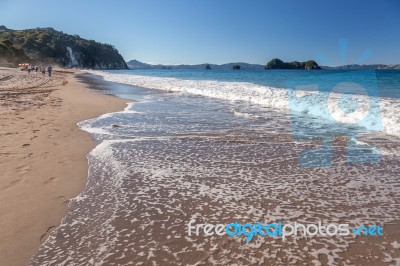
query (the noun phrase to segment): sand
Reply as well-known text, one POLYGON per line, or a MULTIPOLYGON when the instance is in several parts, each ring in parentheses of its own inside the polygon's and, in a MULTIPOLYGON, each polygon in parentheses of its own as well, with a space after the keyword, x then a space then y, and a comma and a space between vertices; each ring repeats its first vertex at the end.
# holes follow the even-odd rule
MULTIPOLYGON (((86 154, 97 144, 92 140, 89 134, 76 128, 76 122, 108 112, 121 110, 125 105, 125 100, 87 90, 71 74, 55 73, 54 77, 48 78, 36 73, 29 74, 18 71, 0 69, 0 140, 0 265, 25 265, 52 231, 58 226, 68 207, 69 200, 83 190, 86 182, 87 170, 86 154)), ((360 237, 342 252, 338 254, 342 261, 347 261, 357 265, 383 265, 394 264, 399 261, 400 251, 398 245, 400 237, 400 224, 398 220, 384 224, 384 237, 360 237)), ((270 192, 277 195, 277 203, 273 201, 268 202, 268 197, 260 199, 256 193, 262 194, 263 189, 273 186, 265 182, 262 190, 252 189, 249 193, 244 187, 240 195, 246 195, 248 201, 252 206, 262 206, 266 210, 276 210, 274 204, 280 204, 285 213, 279 215, 291 214, 294 207, 307 206, 312 201, 300 202, 290 193, 279 194, 286 187, 274 187, 270 192)), ((161 263, 166 257, 161 248, 153 252, 154 244, 170 246, 172 250, 181 250, 188 247, 186 240, 186 227, 182 225, 182 237, 174 240, 162 240, 165 229, 151 235, 145 234, 141 231, 135 235, 129 234, 122 236, 130 240, 130 247, 147 248, 141 245, 140 238, 157 239, 155 242, 147 241, 156 260, 161 263)), ((270 253, 280 259, 280 263, 292 263, 290 249, 303 248, 306 242, 302 240, 294 245, 289 242, 270 241, 257 251, 270 253), (289 251, 283 254, 282 250, 289 251)), ((141 208, 135 208, 136 224, 148 218, 148 213, 156 213, 153 219, 145 225, 150 225, 165 218, 159 215, 159 208, 153 208, 154 200, 151 204, 141 208), (138 212, 144 210, 145 214, 138 212)), ((223 252, 244 256, 254 253, 222 238, 216 242, 223 252)), ((211 193, 221 193, 216 190, 210 190, 210 198, 216 201, 206 202, 207 207, 202 213, 203 217, 219 213, 224 210, 218 197, 211 193)), ((168 199, 168 203, 160 202, 164 210, 169 204, 183 202, 181 197, 174 202, 164 189, 163 184, 159 182, 160 200, 168 199)), ((315 242, 313 248, 319 251, 318 258, 322 265, 328 265, 327 248, 315 242)), ((204 252, 190 253, 190 257, 184 259, 189 262, 207 259, 214 246, 204 252)), ((204 202, 204 198, 196 199, 193 193, 184 208, 195 208, 204 202)), ((181 217, 190 210, 183 212, 170 212, 172 222, 176 223, 178 216, 188 222, 188 217, 181 217)), ((127 263, 142 260, 131 248, 132 255, 121 259, 127 263)), ((274 176, 266 182, 282 182, 289 187, 292 181, 285 183, 285 177, 274 176)), ((148 195, 157 191, 157 186, 152 187, 152 192, 147 191, 148 186, 135 186, 135 189, 143 188, 148 195)), ((205 242, 202 237, 195 240, 203 248, 214 242, 205 242)), ((182 188, 181 196, 191 192, 185 187, 177 185, 173 189, 182 188)), ((215 187, 215 179, 203 180, 204 184, 215 187)), ((267 262, 280 264, 273 256, 264 258, 267 262)), ((346 204, 336 210, 339 213, 347 213, 346 204)), ((320 212, 318 217, 325 217, 335 210, 329 209, 326 213, 320 212)), ((347 185, 342 181, 352 176, 343 176, 337 187, 347 185)), ((251 217, 255 208, 239 217, 251 217)), ((355 191, 361 196, 372 191, 368 190, 355 191)), ((341 218, 343 222, 354 219, 354 215, 341 218)), ((283 134, 276 139, 283 142, 288 140, 283 134)), ((338 194, 328 191, 324 196, 331 197, 338 194)), ((229 218, 230 212, 225 212, 224 216, 216 219, 229 218)), ((133 231, 141 227, 128 224, 133 231)), ((147 261, 152 257, 147 254, 142 258, 147 261)), ((47 253, 53 254, 59 251, 54 249, 47 253)), ((386 207, 377 199, 376 204, 386 207)), ((326 184, 336 181, 326 179, 326 184)), ((373 212, 375 203, 369 205, 373 212)), ((120 255, 115 253, 110 261, 120 255)), ((174 176, 174 181, 178 180, 179 176, 174 176)), ((61 239, 66 235, 58 234, 61 239)), ((303 251, 309 254, 312 250, 303 251)), ((235 184, 242 181, 236 179, 235 184)), ((158 149, 157 154, 163 154, 158 149)), ((244 209, 238 208, 238 213, 244 209)), ((227 253, 221 253, 223 258, 227 253)), ((128 205, 134 203, 133 199, 128 205)))
POLYGON ((29 73, 11 69, 0 69, 0 218, 0 265, 26 265, 52 230, 57 227, 68 208, 69 199, 73 198, 83 190, 86 183, 87 171, 87 164, 86 155, 96 144, 88 133, 77 128, 76 123, 82 120, 98 116, 104 113, 122 110, 126 104, 126 100, 94 92, 87 89, 75 79, 73 74, 57 72, 51 77, 44 76, 40 73, 29 73))

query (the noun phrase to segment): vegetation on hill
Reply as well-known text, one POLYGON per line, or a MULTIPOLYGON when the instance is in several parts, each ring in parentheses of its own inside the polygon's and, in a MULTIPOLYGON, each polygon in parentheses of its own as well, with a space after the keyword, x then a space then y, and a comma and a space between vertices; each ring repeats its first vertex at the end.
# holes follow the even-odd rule
POLYGON ((11 30, 1 25, 0 30, 0 64, 11 66, 16 66, 20 63, 47 64, 54 64, 67 67, 74 67, 98 69, 127 69, 127 66, 123 58, 114 46, 97 42, 93 40, 86 40, 77 35, 71 35, 49 28, 41 28, 22 30, 11 30))
POLYGON ((363 65, 354 64, 350 65, 345 65, 332 67, 330 66, 321 66, 322 69, 326 69, 343 70, 389 70, 400 69, 400 64, 392 64, 388 65, 384 64, 379 64, 363 65))
MULTIPOLYGON (((201 70, 208 69, 207 65, 209 65, 212 70, 232 70, 234 65, 240 65, 241 70, 255 70, 272 69, 267 67, 264 65, 254 64, 250 64, 242 62, 229 63, 225 64, 206 64, 184 65, 163 65, 159 64, 155 65, 151 64, 143 63, 137 60, 132 60, 127 62, 128 67, 131 69, 180 69, 201 70)), ((355 69, 359 70, 368 69, 400 69, 400 64, 394 65, 390 65, 376 64, 374 65, 349 65, 333 67, 323 66, 317 66, 323 69, 355 69)), ((316 68, 317 64, 315 61, 310 60, 307 68, 316 68)), ((306 69, 306 64, 294 61, 293 64, 299 65, 301 69, 306 69), (305 66, 302 68, 302 64, 305 66)))
POLYGON ((241 69, 240 65, 236 64, 232 66, 232 69, 235 70, 240 70, 241 69))
POLYGON ((234 65, 240 65, 240 70, 263 70, 265 66, 256 64, 250 64, 242 62, 238 62, 223 64, 212 64, 208 63, 202 64, 187 65, 183 64, 179 65, 164 65, 158 64, 156 65, 144 63, 137 60, 132 60, 127 62, 128 67, 131 69, 180 69, 201 70, 208 69, 207 65, 209 65, 212 70, 232 70, 234 65))
POLYGON ((281 60, 277 58, 271 60, 265 65, 265 69, 304 69, 308 70, 315 69, 321 69, 319 65, 313 60, 311 60, 304 62, 292 61, 294 62, 284 62, 281 60))

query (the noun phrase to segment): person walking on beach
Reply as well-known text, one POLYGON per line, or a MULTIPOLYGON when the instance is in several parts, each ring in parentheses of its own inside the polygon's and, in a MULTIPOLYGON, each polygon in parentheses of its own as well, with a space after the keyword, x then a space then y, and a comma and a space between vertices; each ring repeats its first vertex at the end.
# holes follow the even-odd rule
POLYGON ((29 75, 32 69, 32 65, 30 64, 29 64, 27 69, 28 71, 28 73, 29 75))
POLYGON ((52 68, 52 66, 50 65, 48 65, 47 69, 49 77, 51 76, 52 68))
POLYGON ((45 76, 46 69, 43 65, 40 66, 40 70, 43 76, 44 74, 45 76))

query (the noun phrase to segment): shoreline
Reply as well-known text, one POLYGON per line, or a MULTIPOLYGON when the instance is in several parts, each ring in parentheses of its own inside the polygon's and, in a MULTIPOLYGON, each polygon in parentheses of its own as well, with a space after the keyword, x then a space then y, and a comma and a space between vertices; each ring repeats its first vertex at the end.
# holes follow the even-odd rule
POLYGON ((86 185, 88 173, 88 162, 86 156, 98 143, 92 139, 91 134, 78 128, 77 123, 84 120, 96 117, 105 113, 114 112, 123 110, 129 100, 92 91, 86 88, 85 84, 77 80, 75 75, 55 72, 52 78, 33 73, 29 75, 18 70, 10 69, 6 70, 2 69, 0 73, 5 81, 0 82, 0 95, 4 104, 1 108, 1 125, 0 135, 2 139, 2 150, 0 154, 0 198, 1 202, 0 211, 3 217, 0 222, 2 233, 0 245, 0 265, 26 265, 51 232, 58 226, 68 210, 68 201, 83 191, 86 185))
MULTIPOLYGON (((226 121, 222 115, 219 125, 214 127, 202 122, 204 117, 215 119, 222 113, 234 116, 229 110, 248 111, 232 104, 216 102, 190 95, 168 95, 165 90, 146 98, 148 103, 139 101, 130 111, 139 112, 131 117, 116 116, 114 120, 112 115, 88 125, 88 131, 109 133, 116 138, 124 135, 122 143, 105 145, 96 152, 91 153, 90 188, 79 201, 74 202, 56 237, 49 240, 34 258, 34 265, 43 265, 54 261, 62 263, 70 259, 77 262, 108 264, 132 264, 171 263, 188 264, 217 262, 223 264, 234 262, 245 264, 253 263, 246 258, 257 258, 266 263, 288 264, 292 263, 315 264, 344 263, 385 265, 398 259, 399 222, 393 210, 395 188, 389 184, 397 184, 393 177, 397 170, 384 165, 395 165, 389 156, 379 167, 372 164, 359 165, 345 163, 346 142, 336 138, 333 167, 328 170, 302 168, 298 166, 298 151, 308 147, 303 144, 293 142, 292 134, 285 125, 290 120, 272 113, 262 129, 264 133, 257 133, 252 126, 246 127, 246 122, 236 120, 228 135, 218 138, 212 129, 220 127, 226 121), (321 236, 284 242, 279 239, 257 240, 258 248, 251 249, 249 245, 241 246, 241 239, 230 239, 226 237, 206 239, 200 235, 188 238, 186 231, 188 221, 192 218, 203 224, 209 221, 228 224, 234 221, 245 223, 265 216, 274 221, 294 219, 306 223, 317 221, 348 224, 353 227, 362 225, 384 225, 384 235, 378 238, 346 236, 329 239, 321 236), (129 138, 158 136, 157 132, 165 133, 166 139, 151 139, 130 143, 129 138), (201 128, 191 135, 193 122, 201 124, 201 128), (109 126, 115 122, 121 123, 122 128, 109 126), (238 249, 243 258, 233 257, 238 249), (370 187, 363 182, 378 184, 370 187), (245 181, 247 186, 236 186, 245 181), (225 175, 221 170, 232 171, 225 175), (188 112, 202 115, 188 115, 188 112), (186 251, 180 254, 183 246, 186 251), (171 125, 175 128, 169 131, 171 125)), ((143 96, 142 92, 132 90, 127 94, 118 84, 119 89, 106 91, 134 99, 143 96)), ((103 84, 114 82, 93 78, 96 82, 94 89, 101 90, 103 84)))
MULTIPOLYGON (((44 242, 53 229, 57 228, 61 222, 70 226, 66 226, 67 230, 60 230, 57 234, 57 244, 51 250, 45 249, 37 253, 33 253, 39 254, 40 259, 32 262, 34 264, 43 265, 45 260, 41 261, 42 258, 47 258, 47 262, 59 259, 58 262, 63 261, 60 252, 60 247, 64 247, 69 251, 74 250, 75 245, 79 242, 82 237, 90 231, 90 223, 78 223, 86 226, 76 228, 75 222, 80 220, 71 219, 64 223, 63 218, 74 212, 73 204, 68 205, 68 200, 76 196, 85 190, 85 185, 88 180, 88 165, 87 156, 93 148, 94 148, 100 143, 93 141, 90 133, 80 130, 76 125, 72 126, 70 124, 72 122, 70 118, 77 119, 78 122, 86 119, 97 117, 102 114, 117 111, 121 111, 123 105, 133 100, 121 99, 119 95, 125 94, 105 94, 114 92, 108 88, 113 87, 106 83, 115 83, 110 81, 98 80, 90 74, 84 79, 78 72, 74 76, 66 75, 65 78, 69 83, 58 86, 56 91, 52 92, 47 100, 47 105, 22 111, 15 115, 10 117, 16 125, 23 129, 24 124, 20 117, 26 118, 27 115, 30 120, 29 115, 35 115, 37 121, 44 117, 49 124, 39 129, 37 134, 36 129, 30 128, 34 134, 28 135, 34 138, 29 141, 25 142, 26 139, 22 139, 23 142, 18 143, 23 147, 24 152, 34 146, 35 148, 32 152, 32 156, 28 154, 28 158, 24 158, 23 160, 36 156, 36 151, 40 151, 37 159, 37 163, 45 166, 46 173, 50 173, 60 171, 59 175, 55 176, 43 176, 38 174, 38 170, 30 169, 18 168, 17 174, 21 174, 25 170, 29 172, 33 176, 41 179, 42 184, 37 183, 33 183, 38 191, 32 191, 36 188, 31 188, 30 192, 40 194, 41 198, 31 202, 37 203, 41 201, 46 201, 46 206, 40 206, 43 210, 35 216, 31 217, 23 213, 19 215, 24 219, 26 218, 27 222, 34 221, 38 223, 42 222, 41 218, 47 219, 45 222, 44 233, 40 237, 40 242, 44 242), (46 144, 53 144, 57 154, 53 151, 50 155, 43 152, 46 144), (40 143, 44 148, 38 148, 32 143, 40 138, 42 138, 40 143), (95 115, 85 118, 81 118, 82 115, 87 115, 89 107, 95 115), (84 171, 86 171, 86 179, 82 179, 81 176, 84 171), (78 165, 79 169, 64 170, 78 165), (104 111, 104 108, 117 109, 104 111), (74 158, 65 159, 67 156, 74 156, 74 158), (62 149, 65 149, 64 153, 60 154, 62 149), (42 131, 47 130, 43 136, 42 131), (82 153, 85 159, 82 161, 82 153), (60 196, 61 191, 65 194, 60 196), (51 219, 56 222, 50 223, 51 219), (75 96, 79 94, 79 99, 75 96), (68 165, 63 164, 68 161, 68 165), (71 192, 70 196, 66 194, 71 192), (53 209, 50 209, 54 206, 57 206, 53 209), (72 227, 71 221, 74 222, 72 227), (55 129, 63 129, 59 131, 55 129), (50 164, 55 167, 48 166, 50 164), (48 193, 52 193, 49 197, 48 193), (67 213, 68 209, 71 212, 67 213), (36 110, 42 110, 41 112, 36 110), (30 144, 27 146, 23 145, 30 144), (59 111, 61 109, 64 111, 59 111), (57 144, 56 146, 53 142, 57 144), (54 163, 49 163, 49 161, 54 163)), ((333 258, 334 260, 338 259, 350 261, 354 263, 380 263, 393 261, 397 261, 397 255, 400 250, 397 248, 399 236, 399 220, 394 220, 391 222, 383 222, 385 235, 380 238, 358 238, 354 240, 345 240, 348 245, 346 248, 338 253, 336 249, 332 249, 333 255, 314 248, 316 245, 320 247, 324 246, 324 243, 318 241, 321 239, 313 240, 319 242, 304 243, 297 247, 303 250, 307 245, 307 257, 303 258, 308 263, 312 263, 310 252, 318 253, 318 258, 313 258, 321 263, 326 264, 333 258), (381 246, 382 250, 376 249, 381 246), (361 257, 361 255, 366 257, 361 257)), ((25 261, 5 261, 2 257, 2 250, 0 250, 1 265, 24 265, 25 261)), ((27 238, 24 234, 32 234, 33 227, 27 227, 21 231, 19 236, 16 232, 14 238, 26 237, 25 242, 27 238)), ((141 259, 138 259, 137 252, 126 256, 124 262, 137 262, 141 259)), ((32 250, 15 245, 14 248, 14 257, 20 254, 20 250, 33 252, 32 250)), ((131 215, 138 219, 148 217, 147 214, 139 212, 131 215)), ((86 203, 79 207, 83 210, 90 210, 92 205, 86 203)), ((353 182, 349 179, 350 181, 346 180, 338 184, 334 181, 331 183, 340 186, 345 186, 347 182, 353 182)), ((93 213, 88 212, 85 217, 90 217, 97 221, 102 219, 96 219, 93 213)), ((218 210, 222 209, 220 202, 215 202, 214 207, 218 210)), ((171 243, 171 248, 175 248, 181 245, 188 245, 183 243, 175 244, 171 243)), ((102 232, 95 229, 93 236, 98 235, 103 236, 102 232)), ((0 153, 0 164, 2 167, 5 163, 1 161, 5 153, 0 153)), ((85 253, 74 252, 68 254, 76 254, 78 262, 78 254, 85 257, 85 253)), ((136 237, 129 240, 132 243, 140 243, 136 237)), ((133 229, 134 233, 138 227, 129 224, 129 229, 133 229)), ((280 201, 277 206, 285 206, 286 201, 280 201)), ((14 211, 26 211, 26 209, 20 208, 15 208, 14 211)), ((1 136, 10 136, 1 130, 0 133, 1 136)), ((161 238, 156 241, 161 243, 168 240, 161 238)), ((26 180, 16 182, 15 186, 27 181, 26 180)), ((289 263, 288 258, 282 255, 282 259, 289 263)), ((200 181, 205 184, 209 184, 209 180, 204 180, 200 181)), ((199 238, 196 240, 203 244, 204 239, 199 238)), ((204 202, 202 198, 198 203, 198 207, 204 202)), ((283 247, 288 249, 293 248, 293 246, 288 245, 283 247)), ((162 150, 156 149, 157 154, 162 154, 162 150)), ((157 190, 157 186, 152 183, 152 188, 157 190)), ((160 191, 164 191, 165 187, 159 186, 160 191)), ((85 258, 94 258, 98 255, 92 255, 85 258)), ((98 199, 103 205, 106 200, 98 199)), ((360 196, 363 196, 364 190, 360 190, 360 196)), ((21 196, 20 198, 23 204, 25 199, 21 196)), ((381 204, 378 196, 377 198, 377 204, 381 204)), ((32 163, 31 166, 33 168, 38 165, 32 163)), ((24 244, 24 240, 20 240, 20 245, 24 244)), ((151 186, 142 185, 143 189, 151 186)), ((337 205, 339 211, 343 206, 337 205)), ((3 189, 3 184, 0 183, 0 189, 3 189)), ((343 220, 344 215, 340 217, 335 217, 343 220)), ((175 185, 172 189, 177 189, 178 185, 175 185)), ((294 198, 292 194, 292 198, 288 198, 288 202, 294 198)), ((334 192, 331 196, 338 197, 334 192)), ((0 83, 0 97, 1 95, 1 81, 0 83)), ((10 181, 10 188, 14 185, 10 181)), ((129 239, 130 235, 123 235, 129 239)), ((229 247, 234 250, 235 245, 229 247)), ((14 164, 15 167, 21 167, 17 164, 14 164)), ((140 189, 140 186, 135 186, 136 189, 140 189)), ((139 238, 145 236, 138 234, 139 238)), ((1 249, 6 243, 0 245, 1 249)), ((271 190, 278 194, 279 191, 271 190)), ((20 138, 15 140, 17 144, 20 138)), ((175 182, 176 176, 172 176, 175 182)), ((304 206, 308 206, 306 200, 304 206)), ((104 240, 100 238, 100 244, 104 240)), ((44 122, 40 120, 39 125, 44 122)), ((346 176, 339 177, 346 179, 346 176)), ((300 205, 293 205, 298 208, 300 205)), ((3 125, 5 121, 0 121, 3 125)), ((305 178, 304 182, 309 182, 305 178)), ((131 198, 133 203, 135 198, 131 198)), ((329 203, 329 199, 324 201, 329 203)), ((209 201, 206 206, 210 206, 209 201)), ((148 208, 138 208, 143 210, 148 208)), ((371 221, 380 222, 373 219, 371 221)), ((115 85, 119 87, 124 85, 115 85)), ((35 120, 29 124, 35 123, 35 120)), ((75 215, 71 218, 77 218, 75 215)), ((38 247, 40 244, 34 244, 38 247)), ((160 258, 157 255, 155 259, 160 258)), ((188 218, 184 217, 183 221, 188 218)), ((191 201, 196 197, 192 197, 191 201)), ((158 209, 150 209, 155 211, 158 209)), ((33 212, 35 210, 27 210, 33 212)), ((159 234, 151 234, 154 236, 159 234)), ((221 247, 223 251, 225 247, 221 247)), ((35 196, 30 197, 35 199, 35 196)), ((352 213, 357 215, 357 212, 352 213)), ((347 218, 344 218, 345 223, 347 218)), ((135 162, 140 161, 136 159, 135 162)), ((96 182, 98 179, 96 175, 96 182)), ((4 209, 4 206, 0 206, 2 208, 4 209)), ((177 216, 178 219, 182 217, 177 216)), ((275 241, 273 245, 277 244, 275 241)), ((0 182, 3 182, 1 178, 0 182)), ((39 209, 36 207, 36 211, 39 209)), ((156 219, 152 221, 158 221, 156 219)), ((89 242, 93 244, 95 242, 89 242)), ((325 246, 327 248, 331 246, 325 246)), ((53 241, 48 241, 48 243, 53 241)), ((314 197, 309 198, 313 199, 314 197)))

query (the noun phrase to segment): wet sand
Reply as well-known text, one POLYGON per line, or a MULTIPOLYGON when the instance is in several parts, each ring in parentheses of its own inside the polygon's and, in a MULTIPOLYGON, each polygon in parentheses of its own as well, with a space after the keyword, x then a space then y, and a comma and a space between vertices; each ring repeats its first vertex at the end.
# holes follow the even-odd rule
POLYGON ((85 88, 83 84, 76 81, 71 73, 56 72, 50 78, 39 73, 27 73, 12 69, 0 69, 0 203, 0 265, 26 265, 42 243, 46 240, 50 232, 59 225, 62 218, 67 211, 69 199, 76 196, 85 187, 87 174, 87 163, 86 154, 97 145, 88 133, 77 128, 76 123, 82 120, 94 117, 104 113, 118 111, 124 108, 126 100, 94 92, 85 88))
MULTIPOLYGON (((108 116, 94 128, 113 133, 108 138, 122 136, 121 142, 103 142, 89 154, 90 170, 88 186, 78 198, 68 201, 82 190, 86 181, 87 165, 85 154, 95 146, 89 135, 76 128, 76 122, 108 112, 122 109, 125 101, 86 90, 70 76, 61 74, 46 82, 40 77, 15 76, 14 82, 2 72, 0 76, 1 134, 3 138, 0 165, 1 173, 1 225, 4 229, 0 247, 0 265, 24 265, 34 253, 32 265, 67 264, 87 265, 92 264, 194 264, 211 265, 215 264, 328 265, 397 265, 400 256, 398 202, 398 153, 386 155, 379 165, 367 164, 362 165, 348 164, 344 161, 345 139, 335 139, 333 169, 298 169, 298 153, 311 143, 296 143, 287 131, 284 118, 274 125, 274 120, 268 120, 269 130, 243 126, 218 134, 197 131, 196 125, 222 130, 224 123, 211 123, 215 111, 199 116, 190 116, 189 124, 173 123, 177 117, 185 118, 188 113, 198 114, 207 110, 207 103, 197 99, 170 97, 176 100, 166 105, 166 95, 162 96, 163 101, 149 102, 148 110, 139 108, 134 116, 119 114, 113 118, 108 116), (268 217, 270 222, 283 221, 313 222, 318 220, 326 222, 343 222, 353 224, 384 224, 384 237, 309 238, 297 237, 287 241, 258 237, 248 244, 243 238, 187 236, 187 221, 194 219, 199 223, 257 222, 262 217, 268 217), (141 131, 156 138, 136 140, 125 139, 129 129, 137 131, 139 126, 145 127, 141 131), (168 128, 172 125, 179 134, 158 138, 157 129, 164 125, 168 128), (181 108, 179 103, 189 104, 198 103, 199 109, 181 108), (5 88, 18 81, 25 89, 5 88), (36 254, 38 245, 44 242, 50 232, 54 233, 36 254), (158 109, 167 118, 155 119, 158 109), (194 124, 193 133, 189 130, 192 121, 203 121, 194 124), (63 216, 62 225, 53 232, 63 216), (112 127, 113 122, 122 126, 112 127), (184 111, 178 117, 177 111, 184 111)), ((398 144, 383 139, 374 143, 380 148, 387 145, 398 151, 398 144)), ((101 83, 90 87, 101 92, 101 83)), ((256 120, 248 123, 254 126, 256 120)))
MULTIPOLYGON (((299 155, 303 150, 317 149, 321 140, 300 141, 293 138, 289 127, 290 119, 284 114, 266 111, 256 113, 261 118, 242 119, 243 114, 253 114, 251 109, 235 109, 228 103, 170 93, 154 93, 150 91, 125 111, 84 122, 80 126, 102 141, 88 156, 90 168, 87 187, 79 196, 70 202, 70 208, 61 225, 42 246, 32 261, 32 265, 66 264, 87 265, 270 265, 395 265, 399 260, 399 191, 398 142, 392 142, 382 135, 360 136, 361 141, 374 137, 373 143, 382 151, 384 146, 391 147, 379 163, 350 163, 347 159, 348 140, 344 137, 336 137, 333 142, 332 168, 305 168, 298 166, 299 155), (381 225, 384 229, 384 236, 302 237, 292 237, 286 241, 276 237, 256 237, 248 242, 242 237, 189 235, 187 223, 193 219, 198 224, 227 224, 237 221, 241 223, 273 222, 328 223, 346 223, 351 228, 363 225, 381 225)), ((128 95, 135 99, 140 95, 128 95)))

